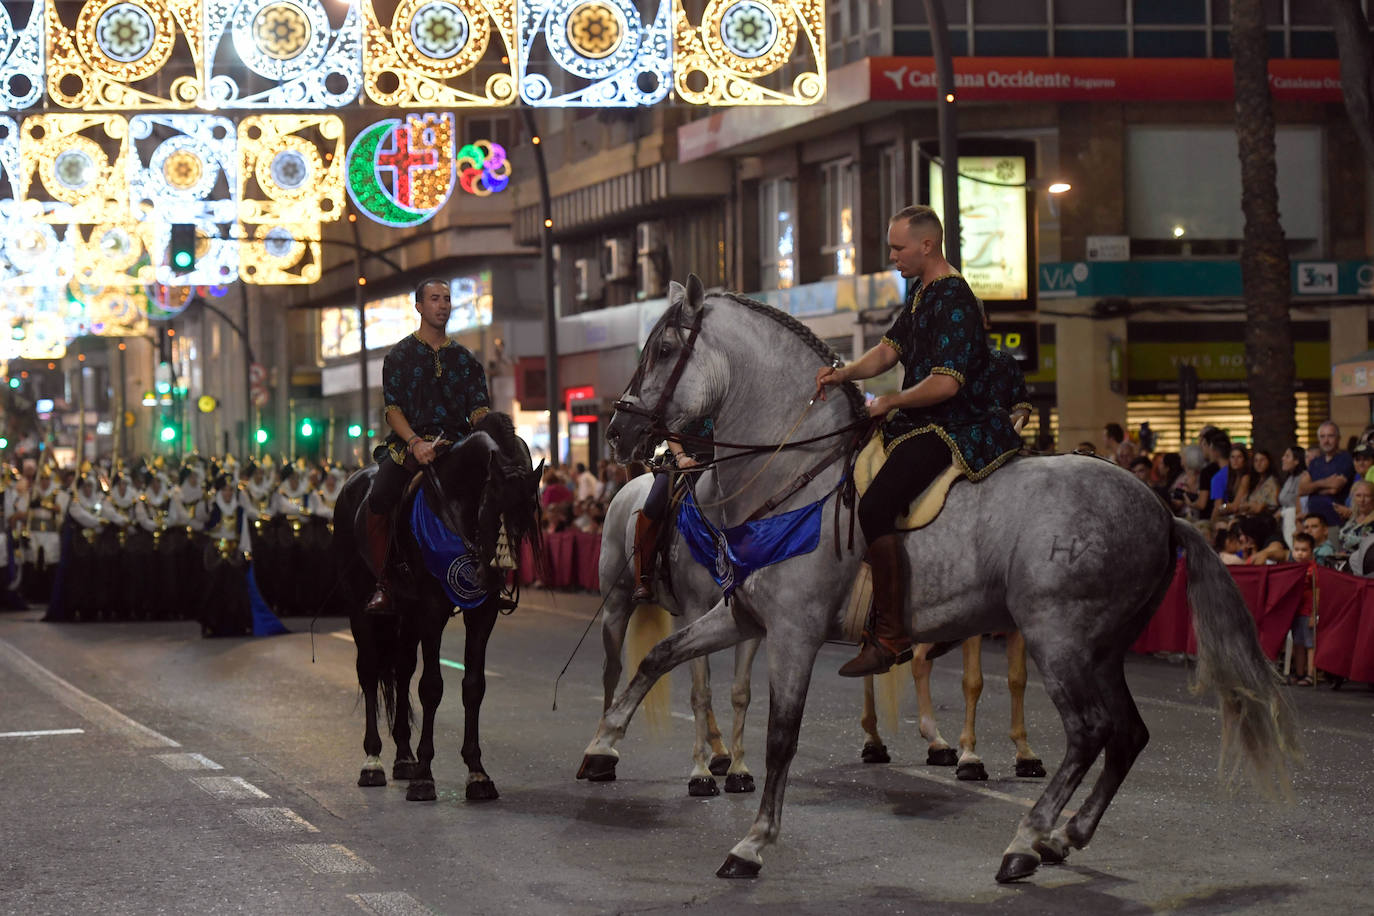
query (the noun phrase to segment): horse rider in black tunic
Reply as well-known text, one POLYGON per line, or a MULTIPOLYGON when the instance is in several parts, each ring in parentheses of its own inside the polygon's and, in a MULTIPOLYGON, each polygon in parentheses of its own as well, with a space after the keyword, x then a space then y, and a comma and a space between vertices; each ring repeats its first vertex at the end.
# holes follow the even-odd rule
POLYGON ((396 344, 385 358, 383 369, 385 419, 392 432, 376 454, 379 466, 368 499, 367 538, 370 562, 378 575, 378 586, 367 606, 368 613, 387 613, 393 610, 386 581, 386 563, 391 534, 391 516, 408 482, 418 468, 435 461, 437 446, 458 442, 472 431, 474 425, 490 410, 490 397, 481 360, 447 336, 446 328, 452 308, 448 282, 429 278, 416 287, 415 306, 421 320, 419 329, 396 344))
POLYGON ((817 393, 823 397, 825 386, 874 377, 900 362, 905 370, 901 392, 876 398, 869 406, 870 416, 885 418, 881 429, 887 458, 857 508, 873 574, 874 626, 859 655, 839 669, 842 676, 862 676, 885 672, 912 648, 903 620, 906 574, 902 567, 903 545, 895 524, 914 500, 954 462, 967 480, 979 482, 1017 453, 1022 443, 1004 406, 996 402, 998 385, 978 302, 968 285, 942 255, 943 228, 937 214, 929 207, 913 206, 900 211, 890 222, 888 234, 891 260, 909 282, 911 291, 883 340, 856 362, 840 368, 822 367, 816 375, 817 393))

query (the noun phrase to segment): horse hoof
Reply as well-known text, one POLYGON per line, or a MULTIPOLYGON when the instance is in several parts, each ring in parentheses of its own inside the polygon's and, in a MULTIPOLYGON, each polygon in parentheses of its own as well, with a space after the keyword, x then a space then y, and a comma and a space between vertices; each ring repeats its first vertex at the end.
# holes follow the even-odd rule
POLYGON ((1021 880, 1030 876, 1036 871, 1040 861, 1035 855, 1023 853, 1009 853, 1004 856, 996 877, 998 883, 1009 883, 1021 880))
POLYGON ((719 776, 726 775, 732 762, 730 755, 720 755, 712 757, 708 769, 713 776, 719 776))
POLYGON ((755 783, 751 774, 747 773, 738 774, 732 773, 727 775, 724 789, 726 793, 750 793, 755 791, 755 783))
POLYGON ((982 762, 970 762, 957 765, 956 778, 961 781, 984 781, 988 779, 988 775, 985 767, 982 762))
POLYGON ((761 864, 749 861, 733 854, 728 855, 726 860, 716 873, 716 877, 729 879, 750 878, 756 878, 761 870, 761 864))
POLYGON ((1038 778, 1047 776, 1046 771, 1041 760, 1037 758, 1023 760, 1019 759, 1015 761, 1015 776, 1025 778, 1038 778))
POLYGON ((884 744, 876 744, 869 742, 864 745, 861 754, 861 758, 864 763, 873 764, 883 764, 890 763, 891 758, 884 744))
POLYGON ((958 755, 956 750, 952 748, 945 748, 941 749, 929 749, 926 763, 930 766, 956 766, 958 762, 958 755))
POLYGON ((1033 843, 1033 848, 1040 858, 1041 863, 1047 865, 1059 865, 1065 862, 1069 854, 1069 849, 1049 841, 1040 840, 1033 843))
POLYGON ((357 784, 360 787, 383 787, 387 785, 387 779, 384 770, 377 768, 362 768, 357 784))
POLYGON ((436 801, 437 795, 434 780, 416 778, 411 780, 406 797, 408 801, 436 801))
POLYGON ((616 780, 616 766, 618 758, 610 755, 586 754, 576 778, 589 780, 593 782, 612 781, 616 780))
POLYGON ((495 800, 499 798, 499 794, 493 782, 489 779, 480 779, 469 782, 466 787, 466 799, 470 801, 484 801, 495 800))
POLYGON ((714 797, 719 795, 720 791, 715 779, 709 776, 698 776, 689 778, 688 791, 690 797, 714 797))
POLYGON ((415 779, 419 771, 419 764, 417 760, 398 760, 394 761, 392 778, 398 780, 411 780, 415 779))

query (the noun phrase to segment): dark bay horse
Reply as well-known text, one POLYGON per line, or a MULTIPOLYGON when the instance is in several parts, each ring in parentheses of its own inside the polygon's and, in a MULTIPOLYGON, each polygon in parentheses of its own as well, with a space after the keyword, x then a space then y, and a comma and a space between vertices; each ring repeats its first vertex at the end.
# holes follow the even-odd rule
POLYGON ((466 797, 471 800, 496 799, 499 793, 482 765, 479 738, 479 713, 485 690, 485 660, 488 641, 499 611, 505 572, 493 566, 503 526, 512 556, 519 557, 521 543, 530 542, 541 557, 538 492, 542 469, 531 468, 530 454, 507 415, 493 412, 484 417, 472 434, 440 454, 421 486, 407 493, 398 509, 391 563, 402 562, 408 574, 390 576, 395 614, 366 614, 363 609, 376 583, 363 557, 366 503, 376 470, 375 464, 354 473, 343 487, 337 503, 333 545, 357 651, 357 673, 367 715, 364 747, 367 758, 357 783, 361 786, 384 786, 387 780, 380 761, 382 746, 378 730, 379 695, 397 749, 392 778, 410 780, 407 798, 418 802, 436 799, 431 767, 435 716, 444 691, 439 658, 442 631, 455 610, 441 583, 428 572, 408 520, 416 499, 425 499, 450 531, 460 534, 476 555, 488 596, 481 605, 462 612, 466 632, 462 687, 465 716, 462 756, 469 769, 466 797), (423 711, 417 754, 412 754, 409 686, 416 667, 417 645, 424 661, 418 692, 423 711))

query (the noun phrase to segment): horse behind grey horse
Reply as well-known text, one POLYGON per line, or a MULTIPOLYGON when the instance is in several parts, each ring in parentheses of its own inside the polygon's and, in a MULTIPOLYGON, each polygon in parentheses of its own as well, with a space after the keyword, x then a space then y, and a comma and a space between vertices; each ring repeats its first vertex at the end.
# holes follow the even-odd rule
MULTIPOLYGON (((1297 755, 1294 724, 1257 639, 1254 623, 1229 573, 1197 532, 1171 515, 1150 490, 1124 470, 1093 457, 1063 456, 1015 459, 979 483, 957 482, 935 522, 907 536, 907 630, 917 642, 942 642, 993 631, 1021 630, 1067 733, 1066 754, 1004 853, 997 880, 1014 881, 1087 845, 1149 735, 1125 680, 1124 657, 1170 586, 1178 550, 1184 550, 1199 647, 1198 687, 1214 689, 1221 699, 1223 768, 1233 775, 1246 763, 1262 788, 1287 790, 1290 763, 1297 755), (1058 817, 1099 754, 1105 764, 1086 801, 1072 818, 1057 827, 1058 817)), ((837 497, 844 461, 825 462, 837 438, 866 415, 862 397, 851 384, 808 407, 817 368, 836 358, 832 351, 790 315, 730 293, 707 296, 694 275, 685 286, 672 284, 669 308, 646 343, 639 367, 606 435, 619 461, 641 455, 646 444, 699 418, 714 418, 716 446, 716 465, 724 528, 739 525, 768 503, 779 513, 824 500, 818 549, 755 571, 723 602, 655 647, 605 714, 583 760, 614 767, 617 744, 639 702, 657 679, 683 661, 764 633, 769 636, 768 670, 771 701, 766 751, 767 774, 756 820, 716 874, 724 878, 758 875, 763 851, 779 834, 783 798, 817 651, 837 629, 864 548, 861 532, 852 551, 843 544, 837 497), (728 444, 780 443, 789 438, 800 446, 772 454, 731 448, 728 444)))

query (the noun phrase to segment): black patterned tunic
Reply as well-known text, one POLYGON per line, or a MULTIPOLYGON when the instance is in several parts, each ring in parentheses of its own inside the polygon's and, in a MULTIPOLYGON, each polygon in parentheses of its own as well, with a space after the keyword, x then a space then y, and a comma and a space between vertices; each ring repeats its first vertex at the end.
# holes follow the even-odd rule
MULTIPOLYGON (((473 424, 490 408, 490 398, 482 364, 469 350, 449 339, 436 350, 413 333, 394 345, 385 358, 383 368, 383 388, 386 410, 399 409, 417 435, 431 441, 439 438, 456 443, 471 432, 473 424)), ((398 463, 404 463, 408 447, 393 431, 386 440, 387 448, 398 463)))
POLYGON ((1009 418, 1006 406, 997 402, 1004 395, 995 374, 976 298, 962 277, 951 275, 933 280, 916 295, 914 289, 882 341, 896 350, 904 370, 903 389, 911 388, 932 374, 949 374, 961 383, 955 396, 932 406, 891 411, 881 429, 887 454, 902 441, 924 432, 934 431, 950 447, 954 463, 969 480, 979 481, 1015 454, 1022 444, 1009 418))
POLYGON ((1033 411, 1023 373, 1013 356, 1004 350, 990 350, 990 362, 989 391, 992 402, 1002 407, 1010 413, 1020 409, 1033 411))

